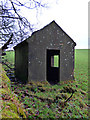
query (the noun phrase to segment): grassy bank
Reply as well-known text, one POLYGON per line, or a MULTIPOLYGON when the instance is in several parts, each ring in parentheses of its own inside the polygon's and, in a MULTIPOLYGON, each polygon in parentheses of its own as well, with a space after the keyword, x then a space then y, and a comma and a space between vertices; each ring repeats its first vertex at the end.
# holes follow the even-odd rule
POLYGON ((26 118, 25 111, 24 107, 23 109, 23 103, 22 105, 18 99, 18 97, 16 97, 16 95, 11 91, 10 80, 7 76, 5 71, 4 70, 3 68, 2 70, 2 66, 0 63, 0 79, 1 77, 0 82, 0 116, 1 114, 0 119, 3 119, 8 118, 6 119, 10 118, 14 119, 15 117, 15 119, 20 118, 18 119, 22 118, 26 118))
MULTIPOLYGON (((33 81, 29 83, 26 85, 16 84, 12 82, 11 85, 12 85, 12 89, 17 96, 24 105, 25 110, 26 108, 27 114, 27 118, 39 118, 37 119, 44 118, 55 118, 53 119, 60 118, 68 118, 66 119, 73 118, 88 118, 88 50, 75 50, 75 71, 74 76, 75 74, 75 80, 73 81, 65 81, 59 85, 54 85, 52 86, 46 82, 47 83, 39 83, 41 82, 34 83, 33 81)), ((11 59, 15 58, 13 57, 11 57, 11 59)), ((10 56, 8 54, 6 55, 10 56)), ((10 57, 8 58, 9 59, 10 57)))

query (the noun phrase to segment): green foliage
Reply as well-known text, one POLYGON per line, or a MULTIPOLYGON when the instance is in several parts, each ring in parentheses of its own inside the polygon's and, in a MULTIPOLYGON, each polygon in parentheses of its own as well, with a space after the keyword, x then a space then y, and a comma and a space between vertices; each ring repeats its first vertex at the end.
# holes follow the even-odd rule
POLYGON ((0 88, 0 95, 1 93, 0 97, 3 98, 0 100, 1 101, 2 100, 2 105, 0 101, 0 104, 0 109, 1 107, 0 113, 2 118, 20 118, 21 115, 23 118, 26 118, 25 111, 20 102, 19 100, 18 102, 18 99, 15 95, 11 90, 10 82, 11 84, 10 80, 6 75, 4 69, 2 69, 2 73, 0 75, 2 79, 2 82, 0 82, 1 87, 0 88))
MULTIPOLYGON (((15 52, 13 51, 5 51, 6 53, 6 55, 2 57, 2 62, 6 63, 9 67, 14 68, 15 58, 15 52)), ((3 66, 4 70, 8 70, 9 68, 5 65, 3 63, 3 66)))
POLYGON ((7 110, 9 111, 3 110, 2 118, 5 118, 3 119, 8 118, 6 119, 11 118, 20 118, 18 114, 11 112, 13 111, 7 110))
POLYGON ((76 119, 83 118, 88 118, 88 93, 87 95, 88 89, 88 51, 86 50, 75 50, 75 69, 74 73, 75 77, 75 80, 71 81, 73 80, 68 81, 60 82, 60 85, 55 85, 51 86, 48 82, 42 83, 44 82, 34 82, 32 81, 30 82, 26 85, 14 85, 13 87, 17 89, 13 89, 17 94, 21 101, 23 103, 28 114, 28 118, 39 118, 45 118, 47 119, 52 118, 50 119, 65 118, 67 119, 72 118, 78 118, 76 119), (70 100, 65 103, 67 104, 64 104, 64 100, 65 101, 71 96, 72 92, 73 90, 74 92, 74 93, 70 100))
POLYGON ((13 51, 6 51, 6 55, 4 56, 4 60, 8 60, 9 63, 14 64, 15 60, 15 52, 13 51))

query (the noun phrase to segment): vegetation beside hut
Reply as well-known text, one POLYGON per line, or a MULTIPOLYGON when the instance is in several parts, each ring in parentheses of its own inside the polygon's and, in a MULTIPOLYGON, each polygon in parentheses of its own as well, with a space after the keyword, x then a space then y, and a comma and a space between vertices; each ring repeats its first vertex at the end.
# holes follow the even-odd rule
POLYGON ((88 51, 86 50, 76 50, 75 53, 75 80, 61 82, 60 84, 55 85, 51 86, 48 82, 38 82, 36 83, 32 81, 27 84, 28 85, 16 84, 15 82, 11 82, 11 89, 18 98, 20 102, 21 103, 22 103, 24 108, 26 111, 26 117, 29 118, 39 118, 37 119, 44 118, 55 118, 53 119, 60 118, 68 118, 66 119, 73 118, 83 118, 88 119, 88 110, 89 106, 88 99, 88 51), (74 92, 73 94, 71 93, 74 92), (67 101, 66 103, 64 102, 67 101))
POLYGON ((11 84, 10 80, 7 76, 6 73, 2 67, 1 63, 0 66, 0 70, 3 70, 1 71, 0 72, 0 76, 1 80, 0 85, 0 94, 1 100, 0 100, 2 104, 0 104, 1 106, 0 115, 1 113, 1 118, 26 118, 25 110, 17 97, 14 93, 14 92, 11 91, 11 87, 10 84, 11 84))

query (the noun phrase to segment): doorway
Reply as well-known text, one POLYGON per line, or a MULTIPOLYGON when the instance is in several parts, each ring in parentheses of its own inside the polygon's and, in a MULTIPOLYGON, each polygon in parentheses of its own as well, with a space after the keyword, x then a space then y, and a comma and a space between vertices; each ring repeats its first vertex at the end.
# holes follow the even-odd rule
POLYGON ((47 81, 51 84, 57 84, 60 80, 60 50, 47 50, 47 70, 46 71, 47 75, 46 73, 47 77, 47 81))

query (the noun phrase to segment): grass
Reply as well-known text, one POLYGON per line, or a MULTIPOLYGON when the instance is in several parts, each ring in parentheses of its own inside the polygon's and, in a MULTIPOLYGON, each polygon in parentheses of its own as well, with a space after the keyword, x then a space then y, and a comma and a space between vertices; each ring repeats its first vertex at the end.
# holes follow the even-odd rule
POLYGON ((4 60, 6 60, 7 59, 9 63, 14 64, 15 60, 13 59, 15 59, 15 55, 14 51, 6 51, 6 56, 5 54, 4 60))
MULTIPOLYGON (((24 105, 25 108, 27 112, 27 118, 39 118, 37 119, 44 118, 55 118, 53 119, 60 118, 68 118, 66 119, 73 118, 88 118, 88 50, 84 50, 78 49, 79 50, 75 50, 75 72, 74 70, 75 80, 73 81, 65 81, 60 84, 62 85, 55 85, 51 86, 51 85, 47 83, 43 83, 36 82, 38 83, 31 82, 26 85, 21 85, 23 84, 14 85, 16 84, 12 82, 11 85, 12 85, 12 89, 17 96, 24 105), (64 104, 65 101, 72 95, 72 91, 74 91, 74 93, 70 100, 68 101, 64 104)), ((8 59, 13 63, 14 63, 14 56, 13 57, 9 57, 9 55, 13 54, 14 55, 14 52, 9 54, 9 52, 7 52, 8 59)))
POLYGON ((76 79, 78 84, 79 84, 80 89, 81 89, 87 92, 88 90, 88 69, 89 71, 88 66, 88 50, 76 50, 76 54, 75 63, 75 79, 76 79))
MULTIPOLYGON (((9 118, 13 118, 11 119, 15 118, 18 119, 16 118, 21 118, 22 115, 22 118, 26 118, 26 116, 24 112, 25 112, 25 111, 22 105, 18 99, 15 95, 11 90, 10 79, 6 76, 6 72, 2 69, 1 69, 0 69, 0 71, 1 75, 0 73, 0 77, 2 78, 2 83, 0 83, 0 97, 1 95, 0 103, 0 107, 1 109, 0 110, 1 118, 5 119, 4 118, 8 119, 9 118), (1 71, 1 70, 2 70, 2 74, 1 71)), ((2 68, 1 64, 0 63, 0 67, 1 68, 2 68)))
MULTIPOLYGON (((15 59, 15 55, 14 51, 6 51, 6 55, 2 57, 2 61, 4 62, 12 68, 14 67, 15 59)), ((8 67, 5 65, 3 65, 3 68, 6 70, 8 70, 8 67)))

